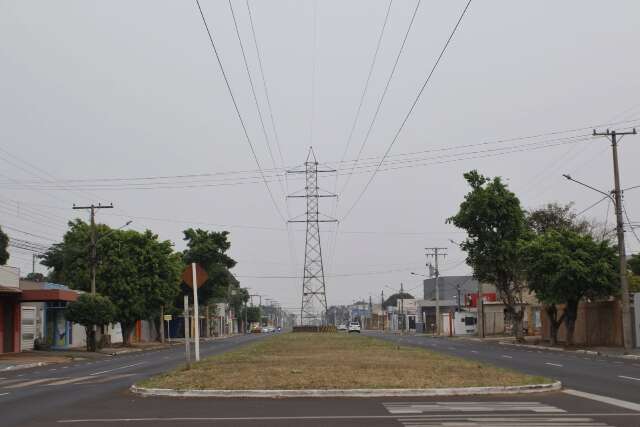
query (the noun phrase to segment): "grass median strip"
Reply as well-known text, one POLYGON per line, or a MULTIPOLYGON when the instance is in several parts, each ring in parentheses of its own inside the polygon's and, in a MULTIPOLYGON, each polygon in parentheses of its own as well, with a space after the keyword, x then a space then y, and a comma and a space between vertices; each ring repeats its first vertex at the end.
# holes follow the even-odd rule
POLYGON ((548 383, 548 379, 523 374, 418 348, 401 346, 371 337, 340 334, 289 333, 275 336, 233 351, 207 358, 194 365, 191 370, 180 369, 145 380, 138 385, 142 387, 184 390, 190 389, 247 390, 350 389, 385 388, 390 389, 507 386, 548 383))

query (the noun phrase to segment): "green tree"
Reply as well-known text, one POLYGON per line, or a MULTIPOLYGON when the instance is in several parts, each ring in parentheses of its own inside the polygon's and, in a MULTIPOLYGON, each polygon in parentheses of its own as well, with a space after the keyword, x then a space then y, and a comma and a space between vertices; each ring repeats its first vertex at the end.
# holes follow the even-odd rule
POLYGON ((494 284, 505 307, 513 322, 516 338, 522 340, 522 321, 524 314, 522 303, 523 294, 526 290, 523 279, 522 268, 519 251, 520 242, 528 237, 528 230, 524 211, 517 196, 508 189, 499 177, 491 178, 480 175, 477 170, 463 174, 471 189, 460 206, 458 213, 446 220, 459 228, 466 230, 468 237, 460 246, 467 254, 466 262, 473 268, 473 275, 477 280, 494 284))
POLYGON ((101 295, 81 294, 77 300, 68 304, 65 310, 65 316, 67 320, 84 326, 86 330, 86 337, 87 351, 95 352, 97 348, 96 343, 94 325, 101 326, 111 323, 115 320, 116 308, 107 297, 101 295))
POLYGON ((244 320, 245 312, 246 310, 246 318, 248 323, 255 323, 260 322, 261 318, 261 312, 260 307, 254 306, 248 306, 250 307, 243 308, 241 313, 244 320))
POLYGON ((541 234, 553 230, 559 231, 562 230, 572 230, 581 234, 586 234, 590 231, 591 225, 588 221, 578 219, 577 215, 573 210, 573 204, 560 205, 556 203, 549 203, 539 208, 526 213, 527 224, 531 230, 537 234, 541 234))
POLYGON ((7 234, 3 232, 1 228, 0 229, 0 265, 5 265, 9 259, 10 255, 7 249, 9 242, 9 238, 7 234))
POLYGON ((579 233, 568 228, 557 230, 552 229, 541 234, 523 244, 522 251, 524 261, 527 267, 527 279, 529 288, 536 293, 538 300, 544 304, 551 321, 551 343, 555 345, 557 341, 557 331, 564 321, 567 333, 567 345, 572 345, 579 302, 585 298, 596 298, 609 296, 617 292, 616 277, 616 250, 606 242, 595 242, 591 236, 579 233), (558 304, 565 304, 564 312, 558 317, 558 304))
POLYGON ((397 306, 397 301, 400 299, 414 299, 414 297, 410 294, 405 292, 403 293, 398 293, 400 292, 390 295, 383 303, 383 308, 386 308, 385 309, 389 306, 397 306))
MULTIPOLYGON (((232 298, 232 291, 239 290, 239 283, 229 270, 236 265, 236 261, 229 257, 226 253, 231 247, 227 231, 219 232, 191 228, 184 231, 184 239, 188 248, 183 252, 183 261, 185 265, 196 262, 208 272, 208 279, 198 290, 199 303, 204 305, 216 301, 221 301, 235 303, 239 313, 239 304, 236 298, 232 298)), ((182 294, 192 292, 186 285, 182 283, 182 294)))
POLYGON ((635 254, 631 256, 632 257, 628 260, 627 265, 628 269, 636 276, 640 276, 640 254, 635 254))
MULTIPOLYGON (((97 245, 98 261, 96 276, 96 285, 98 293, 109 297, 116 308, 116 320, 122 325, 123 341, 127 346, 136 320, 145 319, 152 319, 158 316, 161 305, 170 305, 179 292, 180 274, 182 267, 181 255, 173 252, 171 241, 158 241, 158 236, 147 230, 142 233, 130 230, 112 230, 103 225, 97 225, 98 239, 97 245)), ((63 242, 56 244, 44 255, 42 264, 52 269, 52 277, 72 288, 87 291, 90 287, 90 271, 89 254, 90 242, 89 225, 80 220, 69 223, 70 228, 63 238, 63 242)))

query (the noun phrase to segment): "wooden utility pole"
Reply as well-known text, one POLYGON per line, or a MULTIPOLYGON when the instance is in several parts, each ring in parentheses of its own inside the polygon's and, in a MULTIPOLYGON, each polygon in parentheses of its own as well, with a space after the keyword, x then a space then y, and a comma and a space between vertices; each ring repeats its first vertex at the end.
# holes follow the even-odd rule
POLYGON ((627 266, 624 230, 623 209, 623 193, 620 182, 617 147, 618 145, 618 136, 631 135, 637 135, 635 127, 632 131, 622 132, 611 131, 608 129, 604 132, 599 132, 593 131, 593 136, 603 136, 610 137, 612 146, 614 181, 615 187, 613 191, 617 226, 617 233, 619 258, 620 281, 622 305, 623 344, 625 351, 629 351, 633 346, 631 313, 630 312, 630 298, 627 274, 627 266))
POLYGON ((91 294, 96 295, 96 281, 97 259, 97 236, 95 218, 96 209, 113 209, 113 204, 105 205, 99 204, 97 205, 79 206, 73 205, 74 210, 82 209, 83 210, 90 210, 90 251, 91 249, 90 257, 91 279, 91 294))

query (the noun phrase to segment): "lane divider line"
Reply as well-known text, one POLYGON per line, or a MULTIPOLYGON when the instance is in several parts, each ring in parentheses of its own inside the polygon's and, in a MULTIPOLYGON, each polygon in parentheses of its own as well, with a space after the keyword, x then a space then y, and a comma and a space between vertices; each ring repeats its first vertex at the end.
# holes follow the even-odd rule
POLYGON ((630 380, 640 381, 640 378, 631 377, 629 376, 620 375, 617 377, 630 380))
POLYGON ((562 366, 564 365, 555 363, 547 362, 544 364, 551 366, 560 367, 564 367, 562 366))
POLYGON ((141 362, 137 363, 128 365, 122 366, 108 370, 96 372, 89 375, 91 376, 100 375, 106 373, 122 369, 124 369, 140 365, 144 363, 145 362, 141 362))
POLYGON ((635 411, 640 412, 640 404, 636 403, 613 398, 579 391, 571 389, 567 389, 562 391, 567 394, 582 398, 596 401, 618 407, 635 411))

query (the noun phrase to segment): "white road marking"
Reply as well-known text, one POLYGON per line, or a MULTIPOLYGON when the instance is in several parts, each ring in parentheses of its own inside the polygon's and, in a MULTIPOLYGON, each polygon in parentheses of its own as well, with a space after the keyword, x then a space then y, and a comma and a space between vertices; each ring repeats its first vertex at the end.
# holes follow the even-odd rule
POLYGON ((145 362, 140 362, 138 363, 132 364, 119 367, 108 370, 96 372, 89 375, 91 376, 100 375, 106 373, 122 369, 124 369, 140 365, 144 363, 145 362))
POLYGON ((471 350, 471 353, 477 354, 479 352, 476 350, 471 350))
POLYGON ((547 362, 544 364, 557 367, 564 367, 562 366, 564 365, 555 363, 547 362))
POLYGON ((537 413, 565 413, 565 410, 552 406, 536 402, 497 402, 425 402, 421 403, 403 402, 387 402, 382 405, 392 414, 420 414, 432 412, 523 412, 527 411, 537 413))
POLYGON ((58 370, 55 368, 51 368, 53 369, 49 369, 49 371, 54 371, 58 370))
POLYGON ((513 358, 512 356, 508 355, 502 355, 501 357, 505 358, 509 358, 509 359, 513 358))
POLYGON ((67 379, 64 379, 52 382, 48 384, 45 384, 45 386, 52 386, 70 384, 89 379, 94 378, 90 376, 85 376, 83 377, 79 377, 67 379))
POLYGON ((55 379, 57 378, 40 378, 42 379, 38 379, 19 383, 10 385, 5 387, 6 389, 10 389, 26 387, 32 385, 34 385, 50 381, 55 379))
POLYGON ((7 392, 3 393, 0 393, 0 396, 4 396, 10 394, 7 392))
POLYGON ((618 377, 620 378, 627 379, 631 380, 640 381, 640 378, 631 377, 627 376, 619 375, 618 377))
POLYGON ((583 392, 571 389, 562 390, 564 393, 583 398, 601 402, 606 404, 640 412, 640 404, 632 402, 622 400, 599 395, 583 392))
POLYGON ((456 350, 456 348, 454 347, 448 347, 449 350, 456 350))

